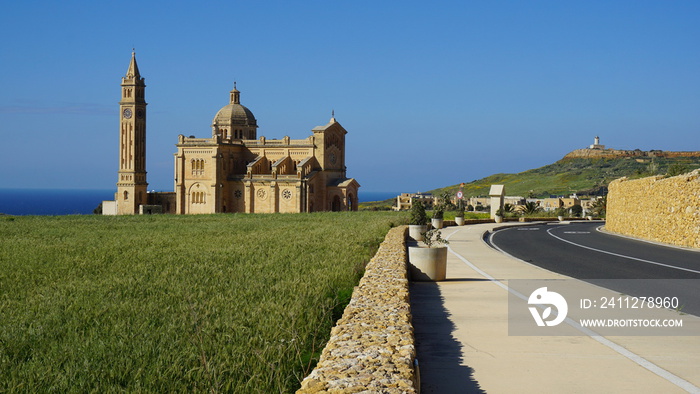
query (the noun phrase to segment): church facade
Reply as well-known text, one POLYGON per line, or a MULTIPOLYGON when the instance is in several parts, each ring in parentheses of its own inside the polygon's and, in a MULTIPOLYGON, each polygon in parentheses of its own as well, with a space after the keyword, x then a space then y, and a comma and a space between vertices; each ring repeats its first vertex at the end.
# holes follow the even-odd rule
POLYGON ((257 120, 249 109, 241 104, 241 93, 234 87, 229 94, 229 103, 217 112, 211 125, 211 137, 203 138, 179 135, 176 146, 174 192, 147 193, 145 161, 145 141, 146 119, 145 84, 140 75, 134 53, 126 75, 122 80, 122 98, 120 102, 120 164, 115 202, 103 202, 103 214, 134 214, 156 212, 183 214, 200 214, 233 212, 250 213, 290 213, 324 211, 355 211, 358 206, 358 181, 346 176, 345 139, 347 132, 333 116, 327 124, 313 128, 307 138, 295 140, 286 135, 281 139, 270 139, 257 135, 257 120))

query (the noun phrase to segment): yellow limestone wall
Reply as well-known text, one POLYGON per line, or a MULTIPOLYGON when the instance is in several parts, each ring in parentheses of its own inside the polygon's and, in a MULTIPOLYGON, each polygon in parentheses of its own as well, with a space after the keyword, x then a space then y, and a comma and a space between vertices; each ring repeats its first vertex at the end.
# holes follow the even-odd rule
POLYGON ((315 369, 303 381, 298 393, 353 393, 360 392, 383 393, 417 393, 417 378, 413 365, 416 354, 411 320, 406 260, 405 237, 407 226, 400 226, 390 230, 376 254, 368 264, 364 274, 341 318, 337 323, 315 369))
POLYGON ((609 231, 644 239, 682 246, 700 248, 700 169, 689 173, 669 178, 658 176, 632 180, 621 178, 610 183, 607 201, 607 215, 605 228, 609 231))

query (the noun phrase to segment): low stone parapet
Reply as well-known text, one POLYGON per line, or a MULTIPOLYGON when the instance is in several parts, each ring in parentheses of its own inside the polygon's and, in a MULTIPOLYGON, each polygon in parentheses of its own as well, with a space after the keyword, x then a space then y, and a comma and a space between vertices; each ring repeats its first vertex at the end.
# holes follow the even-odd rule
POLYGON ((370 392, 395 393, 415 393, 419 391, 417 374, 414 369, 415 347, 411 320, 405 239, 407 226, 400 226, 390 230, 374 257, 370 261, 358 286, 354 289, 352 297, 341 318, 331 332, 331 336, 321 355, 318 365, 303 381, 297 393, 370 392))

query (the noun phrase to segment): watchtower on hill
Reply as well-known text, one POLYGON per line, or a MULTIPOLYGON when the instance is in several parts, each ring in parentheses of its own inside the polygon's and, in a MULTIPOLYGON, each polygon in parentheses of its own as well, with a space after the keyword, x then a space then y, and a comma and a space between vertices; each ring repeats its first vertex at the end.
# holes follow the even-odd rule
POLYGON ((600 137, 598 136, 597 135, 594 139, 594 144, 589 146, 589 149, 603 150, 605 149, 605 145, 601 145, 600 142, 600 137))

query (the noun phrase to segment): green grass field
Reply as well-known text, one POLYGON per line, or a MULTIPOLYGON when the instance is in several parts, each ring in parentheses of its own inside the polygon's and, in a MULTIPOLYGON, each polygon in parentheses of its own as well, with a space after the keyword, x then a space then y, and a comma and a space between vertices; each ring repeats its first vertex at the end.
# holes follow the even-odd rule
POLYGON ((174 391, 293 392, 326 342, 334 318, 338 317, 364 267, 391 226, 405 223, 407 215, 388 212, 175 216, 168 215, 107 217, 100 216, 0 217, 0 391, 48 392, 174 391))

